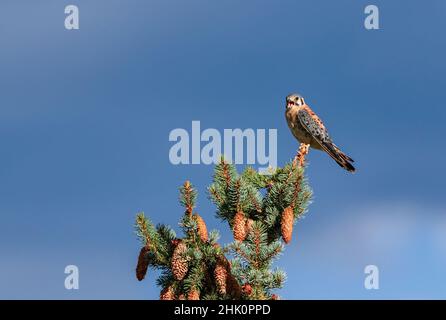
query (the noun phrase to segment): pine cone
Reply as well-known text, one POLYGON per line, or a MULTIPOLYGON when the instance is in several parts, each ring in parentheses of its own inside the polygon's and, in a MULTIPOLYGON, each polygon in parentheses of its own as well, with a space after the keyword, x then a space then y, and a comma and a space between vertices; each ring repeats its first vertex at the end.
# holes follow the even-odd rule
POLYGON ((180 242, 173 251, 171 265, 173 275, 176 280, 180 281, 184 278, 188 271, 188 262, 185 256, 184 256, 187 250, 187 246, 184 242, 180 242))
POLYGON ((188 299, 186 300, 198 300, 200 299, 200 295, 198 290, 194 289, 190 290, 192 291, 189 291, 188 295, 188 299))
POLYGON ((230 270, 226 270, 228 271, 227 282, 226 281, 227 290, 232 297, 237 300, 240 299, 242 291, 242 289, 235 277, 230 273, 230 270))
POLYGON ((284 242, 288 244, 291 241, 292 237, 294 218, 293 207, 289 206, 285 208, 282 214, 281 223, 281 231, 284 242))
POLYGON ((186 300, 185 296, 183 295, 185 294, 181 294, 178 296, 178 300, 186 300))
POLYGON ((228 277, 227 264, 221 259, 219 259, 214 270, 214 276, 218 291, 220 294, 225 295, 227 291, 227 275, 228 277))
POLYGON ((252 287, 249 283, 245 283, 242 287, 242 292, 246 295, 248 296, 251 295, 252 291, 252 287))
POLYGON ((172 286, 168 286, 161 291, 160 296, 160 300, 174 300, 175 296, 175 294, 172 286))
POLYGON ((149 262, 147 258, 147 254, 149 250, 147 246, 144 246, 140 251, 138 258, 138 260, 136 270, 136 276, 139 281, 143 280, 147 272, 149 262))
POLYGON ((245 227, 246 237, 249 234, 252 229, 252 226, 254 222, 252 219, 248 218, 249 219, 246 219, 245 227))
POLYGON ((279 300, 280 299, 278 295, 274 294, 271 296, 272 301, 273 300, 279 300))
POLYGON ((197 229, 200 239, 204 242, 206 242, 208 239, 208 234, 206 225, 203 219, 200 215, 196 214, 194 214, 194 218, 197 224, 197 229))
POLYGON ((246 240, 245 239, 247 234, 246 229, 246 219, 244 214, 242 211, 238 211, 235 215, 233 221, 233 231, 234 239, 240 241, 246 240))

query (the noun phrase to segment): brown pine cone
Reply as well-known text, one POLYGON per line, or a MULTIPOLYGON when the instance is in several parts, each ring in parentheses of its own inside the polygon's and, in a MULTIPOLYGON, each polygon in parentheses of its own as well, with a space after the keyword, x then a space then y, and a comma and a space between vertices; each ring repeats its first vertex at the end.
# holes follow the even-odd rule
POLYGON ((203 219, 200 215, 196 214, 193 215, 195 216, 193 216, 197 224, 197 229, 200 239, 204 242, 206 242, 208 239, 208 234, 206 225, 203 219))
POLYGON ((248 296, 251 295, 252 291, 252 287, 249 283, 245 283, 242 287, 242 292, 248 296))
POLYGON ((227 290, 227 277, 228 275, 227 266, 222 259, 219 259, 214 270, 214 274, 215 282, 217 286, 218 292, 223 295, 226 294, 227 290))
POLYGON ((246 219, 244 214, 242 211, 238 211, 235 215, 233 221, 233 231, 234 239, 238 241, 242 241, 245 240, 247 234, 246 229, 246 219))
POLYGON ((175 298, 175 294, 172 286, 168 286, 161 291, 160 296, 160 300, 174 300, 175 298))
POLYGON ((176 247, 172 255, 171 267, 173 275, 176 280, 180 281, 184 278, 188 271, 188 262, 186 257, 185 256, 186 250, 187 252, 187 247, 185 243, 184 242, 180 242, 176 247))
POLYGON ((281 232, 284 242, 288 244, 291 241, 292 237, 293 230, 294 216, 293 209, 291 206, 287 206, 289 207, 285 208, 282 214, 281 223, 281 232))
POLYGON ((252 226, 254 222, 252 219, 248 218, 249 219, 246 219, 245 227, 246 237, 249 234, 252 229, 252 226))
POLYGON ((139 281, 143 280, 147 272, 149 262, 147 258, 147 254, 149 250, 147 246, 144 246, 140 251, 138 258, 138 260, 136 270, 136 276, 139 281))
POLYGON ((192 291, 189 291, 188 295, 188 299, 186 300, 200 300, 200 295, 198 290, 194 289, 190 290, 192 291))
POLYGON ((230 270, 228 270, 228 272, 226 284, 228 293, 235 299, 237 300, 240 299, 242 291, 242 289, 235 277, 230 273, 230 270))

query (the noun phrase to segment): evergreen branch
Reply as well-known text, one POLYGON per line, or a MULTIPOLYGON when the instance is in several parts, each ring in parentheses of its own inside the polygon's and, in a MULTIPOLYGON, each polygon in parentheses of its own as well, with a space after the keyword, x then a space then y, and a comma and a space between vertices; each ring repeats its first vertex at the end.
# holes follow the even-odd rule
POLYGON ((262 207, 259 201, 253 193, 251 190, 248 194, 248 195, 250 202, 257 213, 261 213, 262 211, 262 207))
POLYGON ((197 193, 189 181, 186 181, 182 187, 180 189, 180 202, 185 208, 186 209, 185 214, 191 216, 194 208, 197 196, 197 193))
POLYGON ((224 203, 224 199, 221 196, 217 191, 215 187, 213 185, 209 187, 208 191, 215 203, 219 206, 220 206, 224 203))
POLYGON ((256 258, 254 260, 254 268, 258 268, 259 266, 259 261, 258 259, 260 255, 260 247, 261 243, 260 238, 260 230, 257 228, 253 228, 253 237, 255 249, 255 256, 256 258))
POLYGON ((151 224, 149 220, 145 218, 145 216, 143 212, 137 213, 135 227, 135 231, 138 237, 145 247, 148 243, 150 243, 150 235, 148 230, 149 230, 151 224))
POLYGON ((237 179, 233 185, 232 183, 228 191, 230 203, 233 212, 237 212, 242 210, 241 205, 241 180, 237 179))
POLYGON ((152 222, 141 213, 136 216, 135 231, 144 246, 140 252, 137 274, 138 279, 142 279, 148 266, 162 270, 156 283, 162 288, 160 299, 278 299, 271 291, 282 287, 286 277, 285 273, 278 269, 272 270, 272 263, 283 251, 283 243, 279 238, 289 239, 281 233, 281 225, 287 226, 305 213, 311 200, 312 193, 304 176, 304 167, 289 163, 267 176, 261 175, 249 166, 240 176, 234 166, 223 159, 215 167, 212 184, 208 188, 208 197, 217 205, 217 216, 227 223, 232 229, 235 215, 239 215, 237 233, 244 236, 233 237, 239 239, 222 248, 218 243, 219 233, 214 230, 208 233, 204 220, 194 211, 197 193, 188 180, 180 189, 180 203, 186 209, 180 221, 185 238, 177 239, 174 231, 169 227, 161 224, 155 227, 152 222), (282 213, 287 208, 287 214, 282 213), (230 262, 227 257, 233 258, 230 262))
POLYGON ((299 174, 299 169, 295 170, 292 171, 296 171, 296 176, 294 184, 293 196, 292 197, 291 204, 290 204, 293 210, 295 209, 297 198, 298 200, 299 193, 301 189, 301 184, 302 176, 303 175, 299 174))
POLYGON ((229 165, 226 161, 225 162, 223 158, 222 159, 223 174, 225 181, 226 185, 226 189, 228 190, 231 184, 231 177, 229 165))

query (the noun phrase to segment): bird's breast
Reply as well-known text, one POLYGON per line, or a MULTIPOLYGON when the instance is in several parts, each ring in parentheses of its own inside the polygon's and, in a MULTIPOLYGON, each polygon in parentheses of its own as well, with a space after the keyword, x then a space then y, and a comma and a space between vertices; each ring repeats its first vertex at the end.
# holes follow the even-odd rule
POLYGON ((285 114, 287 121, 289 127, 294 137, 299 140, 299 142, 313 145, 314 143, 313 138, 303 126, 300 121, 298 117, 299 108, 291 108, 287 110, 286 110, 285 114))

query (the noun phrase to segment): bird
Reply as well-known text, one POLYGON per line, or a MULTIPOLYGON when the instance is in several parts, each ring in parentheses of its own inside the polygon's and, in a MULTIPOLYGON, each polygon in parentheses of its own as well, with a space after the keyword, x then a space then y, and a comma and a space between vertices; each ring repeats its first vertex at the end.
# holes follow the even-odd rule
POLYGON ((340 148, 334 144, 327 130, 322 121, 306 103, 303 97, 299 94, 294 93, 287 96, 286 99, 286 108, 285 115, 287 122, 292 134, 300 143, 304 145, 303 151, 308 154, 308 148, 310 147, 314 149, 325 151, 330 157, 334 159, 339 166, 352 173, 356 171, 355 167, 352 165, 353 159, 340 150, 340 148))

